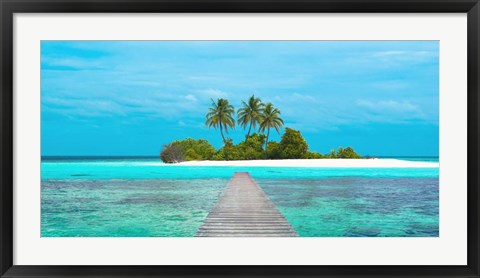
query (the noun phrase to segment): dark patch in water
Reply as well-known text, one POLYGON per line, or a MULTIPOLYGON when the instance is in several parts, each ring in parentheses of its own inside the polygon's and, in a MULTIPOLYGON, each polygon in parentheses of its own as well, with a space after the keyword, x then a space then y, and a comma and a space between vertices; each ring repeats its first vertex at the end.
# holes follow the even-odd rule
POLYGON ((406 233, 410 234, 414 233, 415 235, 422 236, 439 236, 439 229, 437 225, 435 224, 411 224, 407 226, 406 233))
POLYGON ((379 228, 359 227, 357 228, 353 228, 348 230, 344 235, 344 236, 349 237, 375 237, 379 236, 380 232, 380 230, 379 228))
POLYGON ((71 174, 73 175, 69 175, 72 176, 78 177, 85 176, 92 176, 88 174, 71 174))

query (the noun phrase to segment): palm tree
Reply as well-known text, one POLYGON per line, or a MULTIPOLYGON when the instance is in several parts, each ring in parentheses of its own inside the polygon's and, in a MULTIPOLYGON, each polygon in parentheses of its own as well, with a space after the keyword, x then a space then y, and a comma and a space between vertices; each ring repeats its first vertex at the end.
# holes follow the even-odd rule
POLYGON ((257 123, 260 123, 260 118, 263 111, 264 104, 261 102, 260 98, 255 98, 253 94, 249 99, 247 103, 243 101, 242 102, 243 107, 239 109, 237 113, 238 119, 238 124, 245 128, 249 124, 249 128, 246 137, 247 138, 249 137, 252 125, 255 130, 257 123))
POLYGON ((206 124, 209 128, 213 126, 216 130, 218 126, 224 143, 225 142, 225 138, 223 133, 223 129, 225 129, 225 132, 228 133, 228 127, 234 128, 235 122, 232 115, 235 111, 233 106, 229 104, 228 99, 219 98, 216 103, 213 99, 211 99, 212 103, 212 107, 209 107, 209 111, 206 115, 206 124))
POLYGON ((281 119, 279 115, 281 114, 279 109, 275 108, 274 107, 271 103, 267 103, 260 118, 260 129, 259 127, 260 132, 265 132, 263 131, 267 130, 267 135, 265 145, 265 153, 264 157, 266 160, 267 156, 268 138, 269 138, 270 128, 275 128, 275 130, 279 133, 280 133, 280 129, 283 125, 284 123, 283 119, 281 119))

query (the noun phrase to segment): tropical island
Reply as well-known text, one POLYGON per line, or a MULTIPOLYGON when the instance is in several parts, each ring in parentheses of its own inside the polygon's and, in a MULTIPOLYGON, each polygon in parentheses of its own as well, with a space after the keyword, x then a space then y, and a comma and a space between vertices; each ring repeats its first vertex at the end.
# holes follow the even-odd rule
POLYGON ((181 140, 177 140, 163 146, 160 155, 161 160, 165 163, 177 163, 185 161, 203 161, 208 160, 217 161, 250 160, 323 159, 333 159, 337 158, 350 159, 358 159, 363 158, 350 147, 340 147, 336 150, 332 149, 329 154, 322 154, 310 150, 307 142, 300 131, 286 127, 279 142, 269 140, 272 129, 279 133, 284 124, 280 110, 271 103, 264 103, 253 95, 246 102, 242 100, 242 107, 237 110, 237 122, 234 118, 235 109, 227 99, 219 98, 215 101, 211 99, 212 103, 206 115, 206 126, 220 131, 223 143, 222 147, 217 150, 208 140, 188 138, 181 140), (233 140, 225 137, 229 129, 234 129, 236 124, 242 127, 246 132, 245 139, 238 144, 234 144, 233 140))

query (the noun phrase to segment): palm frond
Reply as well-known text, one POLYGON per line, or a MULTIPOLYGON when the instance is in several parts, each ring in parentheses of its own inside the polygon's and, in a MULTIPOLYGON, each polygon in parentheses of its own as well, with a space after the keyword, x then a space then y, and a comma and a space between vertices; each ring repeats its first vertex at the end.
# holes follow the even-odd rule
POLYGON ((214 127, 215 129, 219 128, 222 129, 223 127, 228 134, 228 127, 234 128, 235 124, 235 121, 232 115, 235 111, 234 107, 230 104, 227 99, 219 98, 216 102, 211 98, 211 107, 207 108, 209 112, 206 115, 206 124, 209 128, 214 127))

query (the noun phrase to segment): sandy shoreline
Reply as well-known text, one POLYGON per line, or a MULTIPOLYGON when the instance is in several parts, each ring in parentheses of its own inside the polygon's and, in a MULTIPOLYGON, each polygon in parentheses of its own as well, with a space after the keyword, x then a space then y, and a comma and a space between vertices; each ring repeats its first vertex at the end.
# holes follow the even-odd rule
POLYGON ((435 168, 439 167, 439 162, 433 162, 411 161, 395 159, 288 159, 284 160, 253 160, 231 161, 191 161, 172 164, 178 166, 219 166, 252 167, 306 167, 329 168, 435 168))

